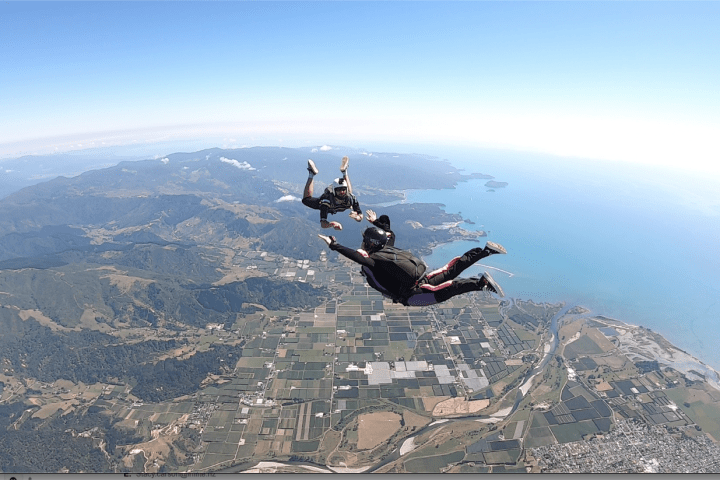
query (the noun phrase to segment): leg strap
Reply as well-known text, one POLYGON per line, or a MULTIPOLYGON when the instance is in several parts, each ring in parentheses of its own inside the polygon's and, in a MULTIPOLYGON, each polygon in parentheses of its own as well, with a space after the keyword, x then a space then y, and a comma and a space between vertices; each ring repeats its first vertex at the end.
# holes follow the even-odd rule
POLYGON ((447 281, 442 283, 438 285, 424 284, 420 286, 421 289, 433 292, 436 292, 442 289, 450 286, 453 282, 450 280, 447 281))

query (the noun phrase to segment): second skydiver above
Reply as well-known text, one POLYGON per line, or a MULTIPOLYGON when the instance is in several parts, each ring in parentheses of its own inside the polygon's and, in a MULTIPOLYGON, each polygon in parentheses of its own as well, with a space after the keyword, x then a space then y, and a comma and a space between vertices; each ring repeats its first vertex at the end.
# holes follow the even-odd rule
POLYGON ((320 197, 313 197, 314 176, 319 172, 312 159, 309 159, 307 168, 309 176, 304 189, 302 203, 310 208, 320 210, 320 223, 322 228, 328 228, 332 227, 336 230, 342 230, 342 225, 336 221, 329 222, 327 219, 328 214, 333 214, 344 211, 351 208, 350 217, 359 222, 362 221, 363 216, 358 201, 352 193, 352 189, 347 171, 348 170, 349 158, 346 156, 342 158, 340 170, 343 176, 335 180, 334 183, 327 187, 320 197))

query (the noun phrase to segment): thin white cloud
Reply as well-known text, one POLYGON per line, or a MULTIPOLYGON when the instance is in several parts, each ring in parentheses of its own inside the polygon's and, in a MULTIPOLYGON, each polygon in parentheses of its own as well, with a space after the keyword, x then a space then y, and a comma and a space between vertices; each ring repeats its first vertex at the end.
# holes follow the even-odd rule
POLYGON ((321 149, 319 150, 323 151, 327 151, 332 150, 332 147, 327 145, 325 145, 319 148, 321 149))
POLYGON ((276 200, 275 199, 275 203, 285 202, 292 201, 296 201, 301 200, 300 198, 292 195, 286 195, 282 197, 276 200))
POLYGON ((316 148, 314 148, 310 151, 313 153, 317 152, 319 150, 316 148))
POLYGON ((163 164, 167 164, 169 163, 169 159, 166 157, 160 160, 163 164))
POLYGON ((233 159, 230 159, 223 157, 220 158, 221 162, 222 162, 230 164, 242 170, 250 170, 248 171, 256 170, 256 168, 252 167, 249 163, 245 161, 241 162, 238 161, 233 159))

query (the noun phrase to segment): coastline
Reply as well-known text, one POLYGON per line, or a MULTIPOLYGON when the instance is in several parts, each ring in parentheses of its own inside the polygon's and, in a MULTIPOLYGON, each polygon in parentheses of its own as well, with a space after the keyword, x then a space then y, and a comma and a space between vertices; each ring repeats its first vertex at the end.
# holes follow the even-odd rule
MULTIPOLYGON (((565 304, 571 304, 571 309, 580 307, 584 313, 572 315, 576 318, 584 318, 602 323, 608 326, 620 328, 625 332, 620 340, 622 344, 629 344, 643 351, 647 355, 640 355, 636 352, 629 349, 621 350, 630 360, 654 360, 677 371, 681 372, 689 378, 700 378, 691 371, 693 370, 706 376, 705 381, 720 392, 720 372, 697 357, 678 347, 664 335, 646 327, 610 317, 601 311, 591 309, 579 303, 566 300, 560 300, 565 304), (661 337, 662 342, 651 341, 658 348, 645 348, 633 340, 633 336, 641 336, 647 339, 649 335, 661 337)), ((427 255, 422 255, 421 259, 427 263, 426 258, 434 253, 437 248, 446 247, 464 239, 438 243, 429 246, 431 253, 427 255)), ((530 297, 528 300, 542 304, 547 302, 530 297)), ((495 267, 485 266, 492 269, 501 270, 495 267)), ((505 271, 511 278, 513 274, 505 271)), ((508 297, 513 300, 519 300, 514 297, 508 297)))
MULTIPOLYGON (((708 268, 720 261, 720 255, 713 253, 710 258, 697 255, 681 260, 663 253, 673 249, 674 237, 663 234, 662 224, 669 222, 712 235, 718 228, 708 226, 703 216, 682 205, 671 211, 662 207, 669 201, 660 188, 643 184, 643 189, 615 192, 632 198, 632 208, 628 210, 602 194, 599 186, 587 179, 587 172, 569 176, 566 170, 556 172, 560 177, 537 177, 523 165, 516 165, 501 174, 511 185, 503 192, 484 195, 483 182, 461 182, 455 189, 418 191, 408 190, 408 202, 445 204, 444 212, 460 215, 477 223, 462 226, 468 229, 487 229, 488 240, 498 241, 508 249, 509 255, 502 259, 491 258, 486 265, 495 265, 515 273, 514 278, 497 278, 509 296, 543 301, 563 301, 586 305, 600 313, 651 328, 716 370, 720 370, 720 352, 712 346, 712 333, 718 332, 716 320, 720 307, 712 301, 718 291, 718 277, 707 276, 708 268), (669 270, 674 270, 688 281, 669 292, 659 279, 669 270), (589 203, 569 200, 590 195, 595 200, 589 203), (646 229, 638 229, 638 221, 642 221, 646 229), (608 249, 608 245, 622 245, 616 249, 608 249)), ((440 266, 474 245, 446 243, 432 245, 422 256, 426 263, 440 266)), ((697 252, 701 241, 688 239, 690 252, 697 252)), ((475 168, 474 163, 468 163, 466 168, 475 168)))
POLYGON ((696 373, 702 373, 705 377, 701 379, 720 392, 720 372, 691 354, 679 348, 663 335, 648 328, 618 320, 587 309, 581 305, 573 306, 583 308, 587 311, 575 317, 579 319, 587 319, 612 327, 618 331, 617 337, 620 344, 619 350, 631 361, 656 361, 661 364, 682 373, 691 380, 700 379, 696 373))

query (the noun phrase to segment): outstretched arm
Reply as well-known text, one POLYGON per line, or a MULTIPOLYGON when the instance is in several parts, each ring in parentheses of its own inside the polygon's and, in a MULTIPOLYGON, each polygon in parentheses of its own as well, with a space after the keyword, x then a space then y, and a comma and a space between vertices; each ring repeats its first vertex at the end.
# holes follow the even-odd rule
POLYGON ((362 250, 353 250, 347 247, 340 245, 333 236, 327 236, 319 234, 318 235, 321 239, 326 242, 330 249, 336 251, 347 258, 359 264, 371 267, 375 266, 374 260, 370 258, 366 252, 362 250))

